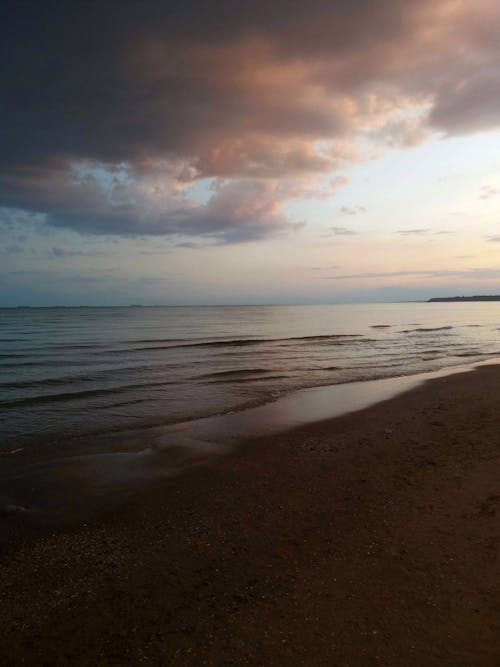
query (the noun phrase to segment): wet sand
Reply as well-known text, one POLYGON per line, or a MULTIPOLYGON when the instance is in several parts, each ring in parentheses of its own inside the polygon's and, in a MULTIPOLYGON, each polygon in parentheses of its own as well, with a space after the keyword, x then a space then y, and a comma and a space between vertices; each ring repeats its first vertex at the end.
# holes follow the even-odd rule
POLYGON ((408 393, 362 411, 245 444, 236 451, 175 478, 156 482, 118 512, 7 548, 2 555, 0 584, 1 664, 37 664, 122 665, 126 664, 227 665, 334 665, 345 667, 368 667, 374 665, 476 667, 500 665, 500 600, 498 544, 500 529, 500 366, 487 366, 470 373, 436 379, 408 393))

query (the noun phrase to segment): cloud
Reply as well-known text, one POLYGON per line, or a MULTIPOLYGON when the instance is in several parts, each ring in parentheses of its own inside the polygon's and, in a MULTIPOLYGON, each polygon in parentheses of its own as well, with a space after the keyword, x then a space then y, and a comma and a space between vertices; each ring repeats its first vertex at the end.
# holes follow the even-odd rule
POLYGON ((189 194, 172 172, 178 165, 160 163, 140 177, 132 168, 113 169, 108 166, 87 162, 74 165, 70 177, 59 163, 52 164, 50 169, 35 171, 31 176, 31 181, 36 187, 36 194, 23 193, 23 182, 9 176, 10 188, 4 199, 14 201, 18 196, 24 196, 26 208, 40 206, 48 212, 44 221, 55 227, 70 228, 83 233, 140 236, 150 235, 201 236, 225 243, 255 240, 297 229, 300 225, 287 220, 280 211, 284 203, 303 194, 305 181, 298 179, 284 183, 271 179, 214 180, 207 203, 200 203, 189 194))
POLYGON ((35 270, 22 270, 20 271, 9 271, 4 274, 0 274, 0 278, 8 284, 22 286, 26 285, 32 287, 50 287, 48 288, 60 287, 64 288, 69 284, 75 285, 83 288, 87 283, 100 285, 106 283, 119 285, 120 279, 106 274, 106 272, 100 272, 99 274, 79 273, 76 274, 68 273, 63 274, 55 271, 45 270, 33 271, 35 270))
POLYGON ((201 247, 199 243, 192 242, 188 241, 184 242, 178 243, 177 242, 176 247, 191 249, 197 249, 201 247))
POLYGON ((388 272, 371 272, 322 277, 327 280, 348 280, 371 279, 402 277, 424 276, 429 277, 450 277, 465 278, 488 279, 495 279, 500 278, 500 268, 491 267, 485 268, 474 268, 462 270, 437 270, 431 269, 388 272))
POLYGON ((366 208, 363 206, 356 206, 352 207, 346 206, 342 206, 340 210, 341 213, 352 216, 361 213, 366 212, 366 208))
POLYGON ((163 255, 169 254, 170 251, 167 249, 159 249, 157 250, 145 250, 139 251, 140 256, 141 255, 150 255, 148 256, 155 255, 160 255, 165 256, 163 255))
POLYGON ((381 127, 374 130, 369 133, 370 138, 378 145, 381 144, 393 148, 412 148, 424 142, 430 134, 431 130, 428 125, 425 110, 415 117, 396 117, 390 120, 381 127))
POLYGON ((500 235, 496 235, 492 236, 488 236, 487 239, 488 242, 500 242, 500 235))
POLYGON ((335 178, 330 188, 318 188, 314 181, 390 146, 412 147, 436 131, 449 135, 500 127, 498 23, 500 8, 496 0, 477 0, 473 3, 444 0, 381 0, 293 3, 277 0, 273 3, 244 2, 187 0, 181 3, 123 0, 118 12, 113 2, 66 4, 30 0, 6 3, 2 39, 4 59, 0 82, 4 91, 0 129, 0 205, 44 216, 46 224, 92 233, 121 234, 183 234, 227 242, 257 239, 294 229, 280 210, 290 196, 330 196, 344 183, 335 178), (200 179, 225 180, 225 192, 216 191, 206 205, 191 198, 190 187, 200 179), (253 211, 248 194, 255 190, 260 203, 253 211), (365 156, 360 149, 362 143, 371 145, 365 156))
POLYGON ((335 235, 354 235, 357 233, 345 227, 342 227, 334 226, 329 228, 330 231, 335 235))
POLYGON ((17 244, 8 244, 2 248, 1 253, 2 255, 9 256, 15 255, 22 254, 25 250, 24 246, 17 244))
POLYGON ((103 251, 94 251, 72 250, 62 247, 57 246, 53 246, 50 252, 50 256, 56 258, 81 257, 97 257, 106 256, 110 253, 103 251))
POLYGON ((334 269, 338 269, 339 267, 339 265, 330 265, 332 266, 324 267, 317 266, 315 267, 311 267, 311 270, 314 271, 321 271, 334 269))
POLYGON ((329 184, 332 193, 336 192, 339 189, 347 185, 348 185, 349 181, 348 177, 341 175, 340 175, 331 180, 329 184))
POLYGON ((487 186, 482 186, 480 189, 480 193, 479 197, 482 199, 488 199, 492 197, 500 194, 500 190, 499 188, 495 188, 491 186, 485 185, 487 186))
POLYGON ((402 230, 398 230, 397 233, 401 235, 420 235, 428 233, 431 231, 429 228, 416 228, 414 229, 402 230))
MULTIPOLYGON (((449 134, 462 134, 476 131, 486 128, 498 128, 498 111, 500 103, 500 91, 498 85, 498 49, 496 54, 492 43, 493 31, 480 21, 476 21, 470 32, 479 40, 481 32, 485 36, 486 42, 480 56, 482 62, 474 63, 470 60, 461 59, 461 80, 449 78, 438 97, 435 105, 430 115, 431 124, 444 130, 449 134)), ((480 10, 486 7, 488 3, 479 2, 480 10)), ((498 15, 492 15, 492 20, 498 21, 498 15)))

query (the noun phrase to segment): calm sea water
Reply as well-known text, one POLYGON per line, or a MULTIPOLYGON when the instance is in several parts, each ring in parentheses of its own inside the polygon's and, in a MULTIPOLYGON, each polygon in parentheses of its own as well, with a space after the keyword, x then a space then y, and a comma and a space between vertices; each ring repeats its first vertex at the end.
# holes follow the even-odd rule
POLYGON ((92 436, 184 422, 264 404, 294 389, 405 375, 444 368, 500 355, 500 303, 424 303, 308 306, 69 308, 23 309, 0 309, 0 450, 48 448, 92 436))

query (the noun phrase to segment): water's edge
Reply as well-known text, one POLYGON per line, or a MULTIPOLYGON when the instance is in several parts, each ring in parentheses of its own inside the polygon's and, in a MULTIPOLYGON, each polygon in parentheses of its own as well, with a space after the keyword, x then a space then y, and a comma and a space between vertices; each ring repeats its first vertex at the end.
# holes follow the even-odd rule
POLYGON ((305 425, 324 421, 368 408, 409 391, 432 379, 468 372, 482 366, 500 364, 500 357, 482 362, 452 367, 422 374, 304 389, 292 392, 270 403, 241 412, 124 434, 100 445, 107 448, 103 451, 61 458, 41 463, 22 462, 22 452, 14 452, 2 462, 6 464, 1 475, 0 508, 0 541, 6 541, 31 526, 48 525, 52 527, 81 520, 103 510, 115 508, 146 484, 181 473, 214 457, 234 450, 241 442, 285 432, 305 425))

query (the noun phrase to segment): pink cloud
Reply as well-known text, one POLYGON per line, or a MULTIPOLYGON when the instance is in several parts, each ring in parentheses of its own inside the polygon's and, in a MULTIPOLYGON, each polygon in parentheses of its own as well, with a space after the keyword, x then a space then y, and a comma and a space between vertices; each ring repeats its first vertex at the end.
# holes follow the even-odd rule
POLYGON ((281 209, 284 202, 299 196, 327 198, 345 184, 340 174, 324 186, 325 177, 356 161, 375 156, 389 146, 412 148, 437 131, 450 135, 500 127, 499 42, 500 5, 493 0, 470 3, 447 0, 396 0, 293 3, 219 3, 216 14, 210 4, 188 0, 180 7, 146 0, 142 5, 124 0, 118 13, 106 2, 91 11, 43 13, 36 3, 6 30, 3 90, 9 91, 3 113, 0 165, 0 205, 42 213, 53 224, 94 232, 118 233, 184 233, 244 239, 282 231, 289 227, 281 209), (200 178, 230 179, 204 206, 192 201, 186 192, 200 178), (105 175, 93 173, 75 182, 72 164, 104 165, 105 175), (36 40, 22 39, 31 24, 36 40), (370 147, 362 153, 360 140, 370 147))

